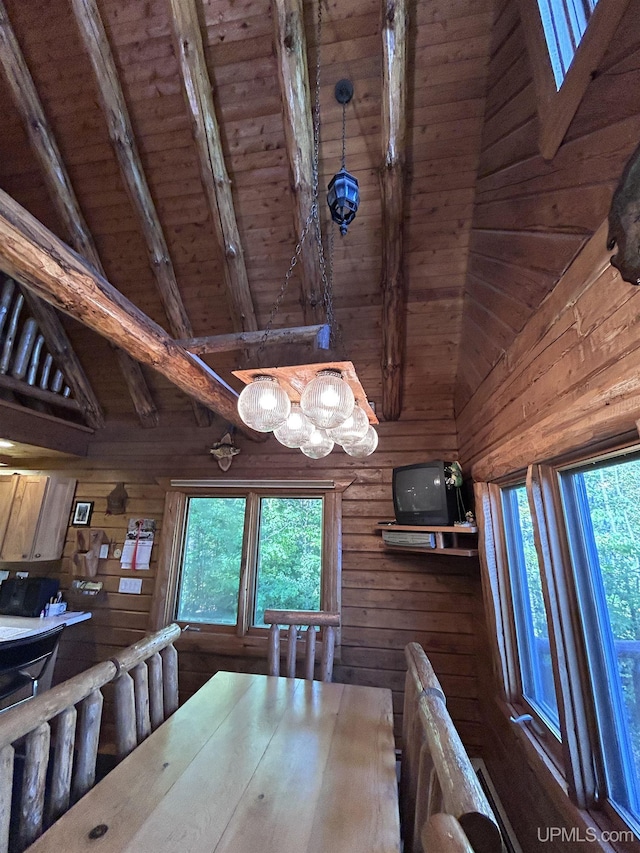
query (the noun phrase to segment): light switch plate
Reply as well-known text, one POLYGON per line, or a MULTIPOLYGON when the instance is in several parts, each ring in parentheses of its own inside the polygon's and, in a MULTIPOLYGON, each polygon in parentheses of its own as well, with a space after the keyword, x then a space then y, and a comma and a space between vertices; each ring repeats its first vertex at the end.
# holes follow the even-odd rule
POLYGON ((100 559, 104 559, 108 558, 109 552, 109 544, 107 543, 102 545, 101 545, 100 549, 99 556, 100 559))
POLYGON ((123 593, 140 594, 142 586, 142 579, 134 578, 120 578, 118 591, 123 593))

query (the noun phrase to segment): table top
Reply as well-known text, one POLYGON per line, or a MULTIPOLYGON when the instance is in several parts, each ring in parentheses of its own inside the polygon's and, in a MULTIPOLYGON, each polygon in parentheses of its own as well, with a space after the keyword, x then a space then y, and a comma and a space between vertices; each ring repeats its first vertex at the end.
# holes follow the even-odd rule
POLYGON ((4 641, 23 638, 39 634, 62 624, 71 625, 91 618, 91 612, 67 611, 61 615, 50 617, 28 617, 5 615, 0 615, 0 644, 4 641))
POLYGON ((265 676, 219 672, 170 718, 28 849, 29 853, 93 851, 120 853, 280 853, 399 853, 399 822, 390 690, 265 676), (92 840, 88 834, 99 825, 108 827, 100 839, 92 840))

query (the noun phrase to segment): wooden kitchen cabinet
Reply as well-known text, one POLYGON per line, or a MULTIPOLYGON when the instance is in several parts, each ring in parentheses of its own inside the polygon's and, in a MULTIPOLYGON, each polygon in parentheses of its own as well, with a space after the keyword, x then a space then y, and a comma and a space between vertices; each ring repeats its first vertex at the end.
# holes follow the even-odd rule
POLYGON ((9 562, 49 560, 58 559, 62 554, 71 506, 76 486, 76 480, 62 477, 15 474, 9 477, 0 477, 0 560, 9 562))

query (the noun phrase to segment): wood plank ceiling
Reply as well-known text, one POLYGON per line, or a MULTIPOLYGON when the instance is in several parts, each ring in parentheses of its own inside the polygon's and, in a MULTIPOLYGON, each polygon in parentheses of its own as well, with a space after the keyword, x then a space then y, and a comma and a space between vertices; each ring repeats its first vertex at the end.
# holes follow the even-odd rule
MULTIPOLYGON (((178 341, 266 328, 313 198, 311 113, 318 55, 316 0, 131 0, 5 0, 0 6, 1 51, 6 72, 0 72, 0 188, 76 251, 127 300, 178 341)), ((320 205, 326 246, 333 241, 335 315, 341 331, 341 357, 350 358, 381 417, 411 419, 435 408, 452 416, 461 340, 467 254, 480 149, 493 8, 493 0, 322 0, 321 77, 320 205), (362 203, 346 237, 331 237, 324 201, 326 183, 340 167, 342 110, 332 95, 335 83, 347 76, 356 92, 346 111, 346 166, 359 180, 362 203)), ((64 326, 108 422, 140 422, 146 426, 181 420, 209 424, 204 391, 189 402, 187 379, 180 388, 148 366, 123 334, 116 349, 90 328, 65 315, 64 326)), ((315 242, 307 241, 274 320, 275 329, 325 321, 315 242)), ((223 380, 238 389, 230 370, 255 364, 255 347, 201 356, 223 380)), ((291 348, 277 357, 295 363, 301 351, 291 348)), ((1 255, 0 269, 15 270, 1 255)))

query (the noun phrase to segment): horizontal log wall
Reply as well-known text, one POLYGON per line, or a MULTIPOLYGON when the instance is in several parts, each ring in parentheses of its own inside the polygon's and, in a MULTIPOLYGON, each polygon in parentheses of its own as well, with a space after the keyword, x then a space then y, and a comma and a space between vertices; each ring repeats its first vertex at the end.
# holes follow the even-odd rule
MULTIPOLYGON (((304 465, 300 452, 281 448, 273 438, 259 448, 241 437, 237 441, 243 452, 235 457, 229 474, 239 478, 281 477, 356 478, 343 494, 343 520, 342 651, 334 669, 334 681, 387 687, 392 690, 399 734, 405 666, 402 648, 410 641, 419 642, 427 652, 447 694, 449 709, 467 747, 477 755, 482 741, 476 680, 479 650, 476 625, 483 620, 477 559, 473 558, 387 553, 375 525, 379 519, 392 517, 391 473, 394 466, 432 458, 454 458, 456 439, 449 419, 428 420, 380 425, 380 446, 372 458, 361 463, 336 450, 326 459, 304 465)), ((195 428, 181 430, 179 442, 174 431, 161 428, 152 431, 106 429, 92 445, 89 459, 76 464, 56 463, 78 476, 77 499, 95 501, 91 527, 104 529, 109 539, 121 547, 129 518, 145 516, 158 520, 157 544, 165 496, 155 477, 215 477, 221 473, 207 450, 218 437, 195 428), (124 481, 129 497, 125 515, 105 516, 107 496, 118 481, 124 481)), ((73 599, 73 606, 91 608, 94 618, 70 630, 60 653, 57 677, 66 677, 115 653, 118 648, 137 641, 146 630, 159 548, 154 544, 150 570, 134 573, 143 580, 141 596, 117 593, 119 577, 135 574, 121 569, 116 558, 100 561, 97 578, 105 587, 98 599, 73 599)), ((264 658, 213 656, 202 651, 180 651, 180 687, 183 701, 203 684, 218 668, 266 672, 266 644, 264 658)), ((68 588, 72 576, 75 530, 70 527, 62 565, 64 588, 68 588)))
MULTIPOLYGON (((537 152, 537 116, 532 77, 516 0, 503 0, 498 5, 489 78, 483 144, 471 244, 463 350, 456 399, 462 464, 481 480, 523 469, 529 463, 636 431, 640 358, 637 341, 640 294, 606 265, 605 226, 600 231, 625 162, 640 138, 638 3, 631 3, 554 160, 546 164, 537 152)), ((499 700, 495 676, 483 659, 480 674, 482 718, 487 727, 486 763, 524 849, 539 849, 538 828, 576 826, 569 800, 552 795, 546 774, 536 772, 499 700)), ((575 853, 584 846, 564 840, 545 844, 550 853, 575 853)))

